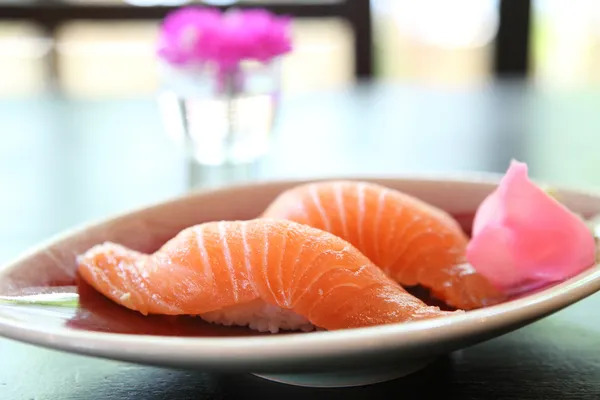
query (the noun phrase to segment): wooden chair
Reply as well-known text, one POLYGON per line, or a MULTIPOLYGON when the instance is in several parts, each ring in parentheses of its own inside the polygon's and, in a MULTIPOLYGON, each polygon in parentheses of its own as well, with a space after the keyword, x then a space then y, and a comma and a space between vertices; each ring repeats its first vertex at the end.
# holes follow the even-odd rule
POLYGON ((499 5, 499 27, 495 43, 494 70, 496 77, 509 77, 524 78, 528 77, 530 70, 529 66, 531 31, 531 12, 532 0, 500 0, 499 5))

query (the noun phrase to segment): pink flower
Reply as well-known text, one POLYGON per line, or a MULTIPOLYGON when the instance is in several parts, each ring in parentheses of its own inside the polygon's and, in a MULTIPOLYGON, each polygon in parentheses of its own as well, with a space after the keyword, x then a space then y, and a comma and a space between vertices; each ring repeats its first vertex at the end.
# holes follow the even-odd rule
POLYGON ((567 279, 593 265, 595 261, 595 238, 585 222, 530 181, 526 164, 513 160, 506 174, 495 191, 482 202, 476 213, 473 225, 472 238, 467 249, 467 259, 479 273, 485 276, 499 289, 511 295, 567 279))
POLYGON ((167 15, 163 22, 159 33, 158 46, 158 55, 166 61, 176 65, 184 65, 206 59, 206 54, 210 47, 210 39, 216 29, 217 30, 220 23, 221 13, 217 10, 205 9, 193 7, 179 9, 167 15))
POLYGON ((166 17, 159 33, 159 56, 174 65, 203 65, 211 62, 222 70, 235 69, 241 61, 248 60, 266 62, 292 50, 289 31, 290 19, 286 17, 277 17, 264 10, 236 10, 223 13, 216 9, 196 7, 185 7, 175 11, 166 17))

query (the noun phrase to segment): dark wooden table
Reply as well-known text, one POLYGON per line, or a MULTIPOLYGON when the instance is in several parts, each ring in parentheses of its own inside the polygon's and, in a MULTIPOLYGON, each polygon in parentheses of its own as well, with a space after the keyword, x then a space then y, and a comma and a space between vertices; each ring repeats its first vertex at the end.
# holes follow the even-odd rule
MULTIPOLYGON (((532 176, 564 185, 595 188, 600 187, 600 117, 597 111, 600 93, 539 91, 516 84, 500 84, 479 88, 445 91, 412 87, 369 86, 337 92, 286 97, 274 142, 274 151, 258 168, 259 179, 350 175, 354 174, 457 173, 467 171, 504 172, 512 156, 529 163, 532 176)), ((398 381, 368 387, 340 390, 316 390, 283 386, 248 375, 223 375, 202 371, 175 371, 69 355, 0 338, 0 399, 219 399, 303 395, 312 398, 430 398, 439 389, 443 398, 470 399, 600 399, 600 324, 598 316, 599 296, 594 296, 538 323, 489 342, 449 355, 424 371, 398 381)), ((83 101, 48 95, 37 98, 0 100, 0 262, 5 262, 33 244, 68 227, 178 195, 186 190, 185 165, 178 150, 165 135, 154 99, 103 100, 83 101)))

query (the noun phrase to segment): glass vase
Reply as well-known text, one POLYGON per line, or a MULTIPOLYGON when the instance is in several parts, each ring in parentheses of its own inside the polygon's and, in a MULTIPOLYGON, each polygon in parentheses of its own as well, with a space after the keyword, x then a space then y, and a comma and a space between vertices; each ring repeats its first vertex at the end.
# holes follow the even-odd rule
POLYGON ((201 186, 225 185, 229 183, 251 180, 256 177, 257 162, 268 153, 276 115, 279 105, 280 83, 280 62, 276 60, 266 64, 255 62, 243 62, 236 68, 225 71, 207 66, 195 69, 181 70, 167 67, 163 68, 164 85, 159 95, 159 105, 167 133, 174 139, 183 145, 188 168, 190 188, 201 186))

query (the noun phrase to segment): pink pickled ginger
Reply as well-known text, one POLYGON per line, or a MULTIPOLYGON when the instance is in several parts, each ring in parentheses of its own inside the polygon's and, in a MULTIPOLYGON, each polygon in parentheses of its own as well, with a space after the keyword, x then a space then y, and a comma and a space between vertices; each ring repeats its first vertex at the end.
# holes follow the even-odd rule
POLYGON ((584 221, 537 186, 529 179, 527 165, 513 160, 507 172, 500 182, 496 190, 482 202, 476 213, 473 225, 472 238, 467 249, 467 258, 470 264, 493 284, 508 294, 515 294, 534 288, 569 278, 594 264, 596 251, 594 236, 584 221))

